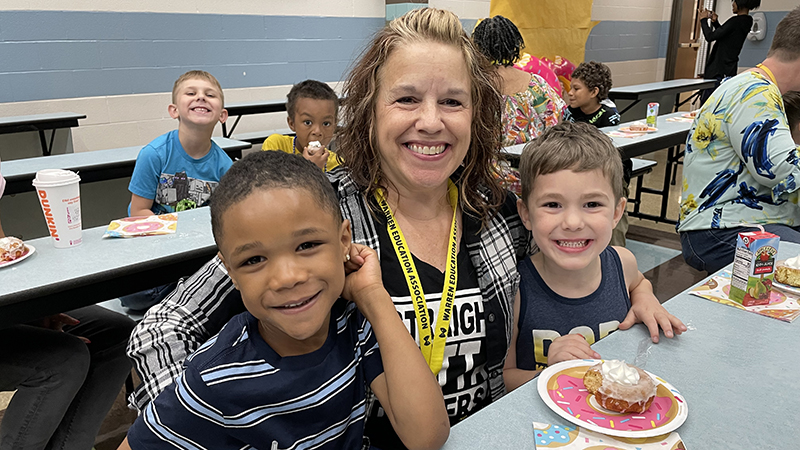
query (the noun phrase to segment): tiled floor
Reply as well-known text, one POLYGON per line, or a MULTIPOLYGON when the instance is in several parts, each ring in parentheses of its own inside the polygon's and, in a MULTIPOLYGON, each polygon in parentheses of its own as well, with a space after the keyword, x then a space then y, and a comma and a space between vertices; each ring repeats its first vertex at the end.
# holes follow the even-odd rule
MULTIPOLYGON (((705 273, 698 272, 685 264, 680 252, 680 241, 673 225, 631 218, 628 236, 629 243, 628 247, 637 257, 639 268, 652 283, 656 296, 663 302, 705 277, 705 273)), ((108 450, 115 449, 123 439, 128 428, 137 415, 126 407, 123 389, 105 421, 98 437, 96 446, 96 450, 108 450)), ((665 166, 666 150, 644 156, 659 162, 653 172, 645 176, 644 185, 657 188, 662 186, 665 166)), ((677 218, 679 209, 681 177, 679 166, 678 181, 672 188, 668 205, 668 217, 677 218)), ((660 201, 656 196, 644 194, 641 212, 657 215, 660 211, 660 201)), ((0 393, 0 421, 7 401, 11 398, 10 393, 0 393)), ((115 307, 117 300, 112 300, 110 304, 115 307)))

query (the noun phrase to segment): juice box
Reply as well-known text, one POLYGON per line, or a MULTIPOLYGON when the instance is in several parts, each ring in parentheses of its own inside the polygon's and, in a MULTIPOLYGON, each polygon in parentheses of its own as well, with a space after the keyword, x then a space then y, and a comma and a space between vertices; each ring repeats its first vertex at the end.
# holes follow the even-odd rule
POLYGON ((656 127, 657 122, 657 118, 659 111, 659 103, 654 102, 648 104, 647 108, 646 123, 649 127, 656 127))
POLYGON ((729 298, 745 306, 768 305, 775 268, 775 263, 779 245, 780 237, 774 234, 761 231, 739 233, 733 266, 729 298))

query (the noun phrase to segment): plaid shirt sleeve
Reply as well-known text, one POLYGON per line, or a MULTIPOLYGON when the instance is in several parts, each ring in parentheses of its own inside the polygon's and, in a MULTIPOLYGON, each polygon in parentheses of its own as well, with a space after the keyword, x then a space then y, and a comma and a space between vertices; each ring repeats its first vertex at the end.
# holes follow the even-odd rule
POLYGON ((215 257, 189 278, 180 280, 175 290, 160 303, 151 308, 133 331, 127 349, 128 355, 134 363, 142 383, 129 397, 129 407, 140 412, 183 371, 183 361, 209 338, 217 333, 232 316, 245 310, 239 295, 219 258, 215 257))

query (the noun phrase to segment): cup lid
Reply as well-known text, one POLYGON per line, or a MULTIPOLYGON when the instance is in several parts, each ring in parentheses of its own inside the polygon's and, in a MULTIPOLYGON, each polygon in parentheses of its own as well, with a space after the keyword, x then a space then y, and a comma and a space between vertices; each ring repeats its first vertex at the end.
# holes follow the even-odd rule
POLYGON ((61 169, 44 169, 37 172, 32 184, 37 187, 55 187, 75 183, 80 181, 80 177, 73 171, 61 169))

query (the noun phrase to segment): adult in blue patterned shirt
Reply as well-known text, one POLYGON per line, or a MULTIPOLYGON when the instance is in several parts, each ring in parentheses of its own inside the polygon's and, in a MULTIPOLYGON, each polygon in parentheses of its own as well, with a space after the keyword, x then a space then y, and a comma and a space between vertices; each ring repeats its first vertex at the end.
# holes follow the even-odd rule
POLYGON ((746 226, 762 225, 768 231, 779 235, 783 241, 800 242, 800 209, 798 205, 797 181, 800 176, 800 150, 794 142, 788 125, 781 94, 800 89, 800 6, 792 11, 778 24, 767 58, 755 68, 737 75, 724 83, 715 91, 698 112, 687 138, 683 177, 683 190, 680 216, 677 228, 680 233, 685 261, 699 270, 714 272, 733 261, 737 235, 746 226))

